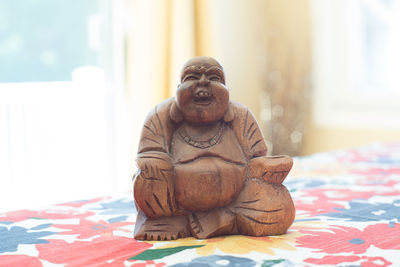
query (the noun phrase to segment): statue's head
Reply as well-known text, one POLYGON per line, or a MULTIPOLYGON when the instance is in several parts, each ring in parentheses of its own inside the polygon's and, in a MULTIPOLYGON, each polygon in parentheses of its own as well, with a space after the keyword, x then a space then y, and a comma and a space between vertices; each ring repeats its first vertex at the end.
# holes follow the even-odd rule
POLYGON ((229 102, 229 92, 225 84, 225 76, 222 66, 214 59, 210 57, 197 57, 190 60, 184 64, 181 74, 181 81, 177 91, 175 100, 178 108, 181 112, 184 119, 190 122, 205 124, 214 122, 222 118, 227 110, 229 102))

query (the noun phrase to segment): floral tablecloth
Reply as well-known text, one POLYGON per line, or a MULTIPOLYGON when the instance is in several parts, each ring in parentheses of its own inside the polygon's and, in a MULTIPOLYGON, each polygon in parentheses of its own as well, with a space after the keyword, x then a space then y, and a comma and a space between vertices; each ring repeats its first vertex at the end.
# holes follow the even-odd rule
POLYGON ((115 197, 106 197, 60 204, 44 210, 22 210, 0 214, 0 266, 152 266, 258 266, 318 266, 322 265, 359 266, 400 266, 400 144, 378 144, 350 150, 322 153, 295 159, 295 167, 284 183, 292 194, 296 208, 296 220, 286 235, 266 237, 227 236, 203 240, 188 238, 173 241, 143 242, 132 239, 136 214, 131 193, 115 197))

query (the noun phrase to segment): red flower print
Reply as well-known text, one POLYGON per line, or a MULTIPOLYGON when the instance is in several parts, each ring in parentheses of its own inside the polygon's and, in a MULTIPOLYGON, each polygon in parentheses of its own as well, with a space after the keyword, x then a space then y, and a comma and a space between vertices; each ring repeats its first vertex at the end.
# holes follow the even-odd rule
POLYGON ((362 259, 361 263, 361 266, 364 267, 371 267, 388 266, 393 264, 382 257, 370 257, 364 256, 360 258, 362 259))
POLYGON ((329 255, 327 256, 323 256, 325 257, 319 259, 313 258, 308 258, 303 261, 305 262, 314 264, 325 265, 336 265, 346 263, 353 263, 360 264, 360 266, 365 267, 378 267, 382 266, 383 267, 393 264, 382 257, 352 256, 333 256, 329 255))
POLYGON ((66 229, 69 231, 64 231, 57 234, 66 235, 78 235, 77 239, 85 239, 93 237, 99 235, 108 235, 112 236, 114 230, 119 230, 127 232, 132 232, 131 230, 121 229, 120 228, 127 225, 132 225, 132 222, 120 222, 110 223, 103 221, 95 222, 85 219, 81 219, 79 224, 55 224, 51 226, 62 229, 66 229))
POLYGON ((349 252, 356 254, 363 254, 372 245, 379 248, 386 249, 400 249, 400 224, 396 223, 397 224, 381 224, 371 225, 367 227, 362 231, 352 227, 336 226, 338 227, 326 229, 329 231, 318 231, 302 230, 301 232, 309 235, 302 236, 296 240, 300 247, 315 248, 319 252, 324 252, 330 254, 349 252))
POLYGON ((395 249, 400 250, 400 223, 392 223, 390 224, 381 224, 371 225, 365 228, 361 237, 369 242, 370 244, 382 249, 395 249))
POLYGON ((96 213, 88 211, 83 213, 77 211, 67 210, 69 211, 57 210, 46 210, 42 211, 26 210, 20 210, 16 211, 9 212, 4 214, 4 218, 0 217, 0 221, 5 220, 7 221, 18 222, 33 218, 34 219, 48 219, 55 220, 60 219, 83 218, 91 216, 96 213))
POLYGON ((310 189, 305 191, 304 198, 312 197, 313 201, 309 202, 301 200, 295 202, 296 209, 300 211, 305 211, 308 215, 313 216, 320 214, 328 213, 333 212, 337 212, 337 209, 342 208, 346 208, 341 204, 337 203, 337 201, 350 201, 354 199, 367 199, 371 197, 376 193, 372 192, 357 192, 347 189, 310 189))
POLYGON ((0 266, 17 267, 23 266, 26 267, 40 267, 43 265, 42 264, 38 258, 24 255, 0 255, 0 266))
POLYGON ((299 231, 303 233, 310 234, 301 237, 296 240, 300 247, 314 248, 317 249, 317 252, 324 252, 330 254, 338 253, 343 252, 350 252, 358 254, 366 251, 370 244, 366 243, 365 240, 361 239, 362 233, 360 230, 351 227, 337 226, 337 228, 332 228, 326 229, 329 231, 311 231, 306 230, 304 231, 299 231))
POLYGON ((139 242, 132 238, 122 237, 115 237, 105 236, 107 237, 96 238, 90 241, 76 241, 72 243, 69 243, 63 240, 49 240, 50 244, 37 244, 36 247, 39 252, 39 258, 56 264, 64 264, 68 266, 124 266, 124 262, 129 258, 138 254, 146 250, 153 245, 145 242, 139 242))
POLYGON ((337 265, 341 263, 355 262, 359 260, 361 258, 358 256, 335 256, 329 255, 328 256, 324 256, 324 257, 319 259, 315 258, 308 258, 303 261, 305 262, 314 264, 325 265, 337 265))

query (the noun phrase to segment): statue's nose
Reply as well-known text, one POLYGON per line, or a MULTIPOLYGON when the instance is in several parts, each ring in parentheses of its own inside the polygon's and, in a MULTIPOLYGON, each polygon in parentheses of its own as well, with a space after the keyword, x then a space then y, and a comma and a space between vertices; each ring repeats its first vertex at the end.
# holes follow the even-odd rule
POLYGON ((202 74, 199 80, 200 85, 207 85, 209 84, 209 80, 206 76, 205 74, 202 74))

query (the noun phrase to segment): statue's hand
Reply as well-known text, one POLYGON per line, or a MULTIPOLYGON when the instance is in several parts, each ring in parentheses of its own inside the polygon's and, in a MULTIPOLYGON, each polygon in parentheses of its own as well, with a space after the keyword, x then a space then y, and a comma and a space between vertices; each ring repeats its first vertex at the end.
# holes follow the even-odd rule
POLYGON ((170 157, 166 153, 160 152, 148 152, 139 154, 137 158, 137 163, 139 175, 144 179, 149 180, 153 180, 153 181, 157 180, 161 181, 162 180, 167 180, 170 173, 173 172, 174 167, 173 166, 170 157))
POLYGON ((136 202, 148 218, 157 218, 166 216, 170 216, 176 213, 176 205, 174 193, 173 175, 174 169, 171 160, 168 155, 162 152, 146 152, 138 155, 137 162, 138 168, 139 170, 135 178, 134 193, 136 202))
POLYGON ((253 178, 258 178, 263 180, 269 183, 281 184, 284 180, 288 174, 291 169, 293 164, 293 160, 288 156, 282 156, 268 157, 264 156, 262 157, 258 157, 251 160, 248 165, 248 177, 253 178))

